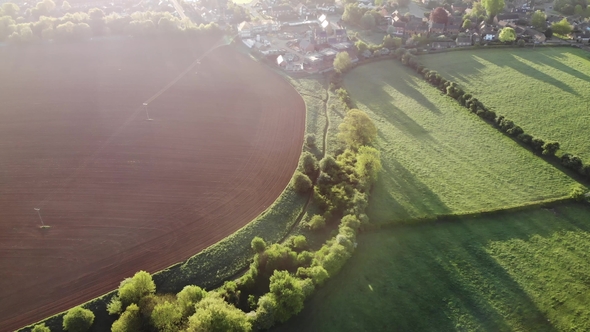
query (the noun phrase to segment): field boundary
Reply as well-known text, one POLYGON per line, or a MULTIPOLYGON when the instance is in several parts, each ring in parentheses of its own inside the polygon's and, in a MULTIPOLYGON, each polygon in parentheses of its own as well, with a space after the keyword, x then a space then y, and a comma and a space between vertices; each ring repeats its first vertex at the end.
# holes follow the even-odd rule
MULTIPOLYGON (((250 247, 251 241, 255 236, 259 236, 269 243, 282 242, 290 235, 295 227, 304 217, 312 196, 311 192, 307 195, 303 196, 295 192, 292 186, 289 182, 276 200, 264 211, 260 215, 232 234, 183 261, 177 263, 152 274, 158 293, 175 293, 181 290, 185 285, 197 285, 205 289, 213 289, 220 286, 225 281, 236 277, 247 269, 254 255, 250 247)), ((79 305, 92 311, 95 315, 95 322, 89 331, 101 331, 110 327, 116 318, 108 315, 106 308, 112 297, 116 295, 117 289, 111 291, 79 305)), ((16 330, 20 332, 28 332, 37 324, 45 323, 53 331, 63 331, 62 324, 62 318, 67 312, 67 310, 16 330)), ((292 84, 280 73, 272 71, 294 89, 305 104, 305 124, 313 115, 298 88, 292 84)), ((305 135, 309 131, 305 126, 305 135)), ((302 144, 300 155, 304 148, 302 144)))

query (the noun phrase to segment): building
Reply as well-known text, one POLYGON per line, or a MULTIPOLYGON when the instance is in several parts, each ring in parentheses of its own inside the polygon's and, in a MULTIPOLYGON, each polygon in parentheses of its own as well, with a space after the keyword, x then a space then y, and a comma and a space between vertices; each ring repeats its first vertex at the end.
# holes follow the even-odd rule
POLYGON ((410 22, 406 25, 405 32, 406 36, 410 36, 418 34, 425 34, 428 32, 428 28, 421 22, 410 22))
POLYGON ((269 15, 270 15, 276 18, 279 17, 285 16, 289 16, 294 14, 293 8, 287 5, 280 5, 276 6, 272 6, 268 11, 269 15))
POLYGON ((406 24, 405 22, 401 21, 397 20, 399 21, 393 22, 392 26, 394 27, 394 31, 393 34, 397 36, 402 36, 405 34, 406 24))
POLYGON ((461 30, 461 26, 458 24, 450 23, 449 25, 448 23, 445 29, 446 33, 450 35, 458 34, 461 30))
POLYGON ((515 23, 520 19, 520 15, 517 13, 501 13, 503 14, 498 14, 494 19, 494 23, 498 24, 502 24, 503 23, 505 25, 509 23, 515 23))
POLYGON ((468 35, 464 34, 460 34, 455 40, 456 46, 462 47, 467 46, 472 46, 472 37, 468 35))
POLYGON ((442 40, 440 41, 435 41, 431 43, 431 49, 443 49, 455 47, 456 45, 455 41, 449 40, 442 40))
POLYGON ((429 33, 437 34, 441 34, 444 32, 445 28, 445 24, 441 23, 436 23, 432 21, 429 21, 429 33))
POLYGON ((327 32, 320 29, 315 29, 314 35, 315 39, 315 42, 317 45, 328 44, 328 37, 327 32))
POLYGON ((264 21, 252 22, 243 22, 238 25, 238 33, 241 38, 246 38, 254 36, 258 34, 276 31, 280 31, 280 25, 276 21, 268 20, 262 20, 264 21))
POLYGON ((336 29, 334 32, 337 44, 338 43, 348 42, 348 38, 347 34, 346 29, 336 29))

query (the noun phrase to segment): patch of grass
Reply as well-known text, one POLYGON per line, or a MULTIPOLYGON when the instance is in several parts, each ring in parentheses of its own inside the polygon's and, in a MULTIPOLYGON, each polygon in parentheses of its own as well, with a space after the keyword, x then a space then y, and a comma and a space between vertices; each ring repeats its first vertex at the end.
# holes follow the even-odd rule
POLYGON ((590 161, 590 142, 587 138, 587 133, 590 126, 590 115, 588 111, 588 105, 590 101, 590 90, 587 85, 590 80, 590 65, 588 53, 580 50, 569 48, 539 48, 537 49, 520 49, 484 50, 420 56, 420 60, 427 67, 437 71, 446 78, 455 82, 462 86, 466 92, 471 93, 489 107, 510 119, 523 128, 525 132, 545 139, 558 141, 563 151, 576 154, 586 161, 590 161))
POLYGON ((501 209, 567 196, 574 181, 484 122, 475 115, 468 112, 452 99, 440 93, 406 68, 394 61, 380 61, 354 68, 345 78, 345 85, 357 106, 369 114, 378 128, 377 146, 381 152, 383 170, 372 194, 369 207, 369 216, 374 223, 405 222, 442 215, 501 209))
POLYGON ((398 227, 359 235, 357 251, 339 274, 316 293, 302 312, 276 331, 517 331, 586 331, 590 325, 590 247, 590 209, 587 205, 567 204, 551 209, 538 209, 509 214, 504 213, 480 218, 462 218, 452 222, 398 227))

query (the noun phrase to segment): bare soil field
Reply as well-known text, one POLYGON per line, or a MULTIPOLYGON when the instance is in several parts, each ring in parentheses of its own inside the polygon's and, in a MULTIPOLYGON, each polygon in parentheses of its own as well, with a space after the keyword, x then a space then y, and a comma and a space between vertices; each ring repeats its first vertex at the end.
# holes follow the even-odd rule
POLYGON ((0 331, 12 330, 64 310, 116 288, 121 280, 139 270, 154 272, 189 257, 244 226, 274 201, 288 183, 296 167, 303 139, 305 116, 304 102, 292 87, 275 73, 227 47, 218 48, 173 86, 149 104, 150 122, 142 106, 184 70, 206 50, 180 42, 142 41, 128 39, 65 45, 44 45, 25 48, 0 47, 0 299, 0 331), (39 208, 47 229, 39 229, 40 221, 34 208, 39 208))

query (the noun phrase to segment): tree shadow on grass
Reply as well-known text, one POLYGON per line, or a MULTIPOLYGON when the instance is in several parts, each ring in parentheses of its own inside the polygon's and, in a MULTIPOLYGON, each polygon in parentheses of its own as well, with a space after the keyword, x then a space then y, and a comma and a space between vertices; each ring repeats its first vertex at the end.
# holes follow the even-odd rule
POLYGON ((413 174, 405 167, 395 159, 392 158, 382 161, 383 168, 379 176, 378 182, 373 190, 371 199, 369 203, 368 213, 372 222, 377 223, 386 223, 394 221, 399 221, 421 217, 433 217, 437 215, 446 214, 451 212, 449 208, 442 201, 437 194, 431 191, 429 187, 413 174))
MULTIPOLYGON (((588 207, 569 204, 564 207, 574 206, 574 212, 584 210, 586 214, 563 211, 555 215, 549 210, 541 208, 518 212, 500 214, 476 218, 458 218, 454 222, 398 227, 359 235, 358 250, 340 273, 319 290, 302 312, 278 330, 283 331, 453 331, 461 330, 504 331, 520 330, 553 332, 558 330, 537 303, 496 258, 489 250, 491 242, 519 239, 526 245, 535 236, 550 237, 559 232, 576 230, 589 231, 588 207)), ((526 280, 535 270, 518 271, 526 280)), ((520 260, 527 258, 516 253, 520 260)), ((557 247, 567 244, 556 242, 557 247)))
MULTIPOLYGON (((548 52, 539 52, 540 56, 536 58, 539 63, 555 68, 565 73, 573 76, 581 80, 586 81, 590 81, 590 76, 581 72, 575 68, 566 65, 559 60, 566 57, 563 53, 569 53, 577 56, 586 61, 589 61, 590 59, 588 55, 585 57, 581 55, 582 51, 578 52, 569 50, 565 50, 560 54, 556 55, 552 55, 546 54, 548 52)), ((587 52, 583 52, 583 54, 588 54, 587 52)), ((590 65, 590 63, 587 64, 590 65)))

